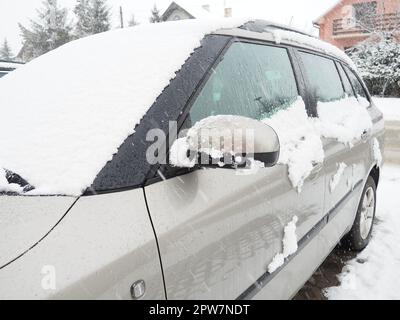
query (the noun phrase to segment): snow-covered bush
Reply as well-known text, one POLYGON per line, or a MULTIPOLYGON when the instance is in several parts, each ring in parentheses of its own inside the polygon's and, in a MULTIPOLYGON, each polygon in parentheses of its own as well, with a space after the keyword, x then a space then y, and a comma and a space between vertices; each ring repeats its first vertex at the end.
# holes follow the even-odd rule
POLYGON ((386 35, 383 33, 372 36, 347 52, 355 63, 359 70, 370 91, 374 95, 381 95, 400 96, 400 44, 393 35, 386 35))

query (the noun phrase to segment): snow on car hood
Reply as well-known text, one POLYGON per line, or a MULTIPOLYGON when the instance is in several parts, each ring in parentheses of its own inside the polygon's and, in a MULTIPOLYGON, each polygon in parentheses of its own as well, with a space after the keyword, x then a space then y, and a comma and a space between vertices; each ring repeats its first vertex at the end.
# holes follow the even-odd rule
POLYGON ((29 193, 78 195, 91 185, 97 174, 112 157, 127 136, 134 133, 134 128, 196 47, 200 47, 200 42, 204 35, 222 28, 239 27, 246 19, 215 19, 201 20, 191 20, 143 25, 104 33, 71 42, 30 62, 0 80, 0 164, 5 168, 17 173, 36 188, 29 193))
POLYGON ((0 268, 20 256, 28 250, 44 237, 60 220, 77 198, 71 197, 40 197, 12 196, 0 195, 0 264, 0 268))

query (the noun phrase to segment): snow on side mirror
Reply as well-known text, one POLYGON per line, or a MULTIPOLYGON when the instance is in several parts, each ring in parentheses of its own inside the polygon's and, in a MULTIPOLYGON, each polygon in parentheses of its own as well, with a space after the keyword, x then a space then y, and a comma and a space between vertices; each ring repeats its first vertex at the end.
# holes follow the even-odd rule
POLYGON ((181 137, 174 142, 170 151, 170 162, 173 166, 186 168, 190 168, 196 166, 204 167, 239 168, 250 168, 253 164, 257 164, 263 167, 273 167, 277 162, 279 157, 280 147, 278 136, 274 130, 265 123, 245 117, 228 115, 221 115, 208 117, 198 122, 181 137))

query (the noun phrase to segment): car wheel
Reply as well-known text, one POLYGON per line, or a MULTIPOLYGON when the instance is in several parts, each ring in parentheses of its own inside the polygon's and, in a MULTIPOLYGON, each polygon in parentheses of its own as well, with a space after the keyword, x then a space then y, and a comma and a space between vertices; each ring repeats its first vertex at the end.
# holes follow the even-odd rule
POLYGON ((344 237, 342 241, 342 245, 350 250, 359 251, 363 250, 368 244, 370 240, 372 232, 374 219, 375 219, 376 203, 376 186, 375 182, 371 176, 368 179, 363 191, 362 195, 357 211, 356 217, 354 223, 350 232, 344 237))

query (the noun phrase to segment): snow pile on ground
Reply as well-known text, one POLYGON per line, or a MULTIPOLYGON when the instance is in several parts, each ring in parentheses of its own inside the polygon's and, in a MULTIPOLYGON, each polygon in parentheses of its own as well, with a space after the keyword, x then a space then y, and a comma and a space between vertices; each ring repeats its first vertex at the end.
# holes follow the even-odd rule
POLYGON ((317 107, 319 118, 315 120, 315 124, 320 134, 326 138, 333 138, 352 147, 354 140, 360 140, 363 132, 372 128, 372 120, 367 110, 359 104, 356 98, 352 97, 348 97, 341 100, 330 102, 319 102, 317 107))
POLYGON ((336 188, 339 183, 344 171, 347 167, 348 166, 344 163, 340 163, 339 165, 338 163, 338 167, 337 171, 332 178, 329 185, 330 187, 330 192, 332 193, 336 188))
POLYGON ((376 138, 374 138, 373 143, 373 149, 374 161, 375 159, 378 166, 378 167, 382 167, 381 166, 383 159, 383 158, 380 147, 379 142, 376 138))
POLYGON ((271 32, 274 38, 276 43, 279 44, 285 40, 296 43, 300 45, 306 45, 318 51, 335 56, 343 60, 351 66, 354 70, 358 70, 354 63, 346 53, 335 46, 329 43, 315 37, 309 36, 296 32, 267 27, 265 31, 271 32))
POLYGON ((71 42, 28 63, 0 80, 0 161, 4 167, 18 174, 36 188, 35 193, 79 195, 84 190, 91 185, 97 174, 112 157, 126 137, 134 132, 134 128, 196 47, 200 47, 200 42, 204 35, 225 27, 234 27, 242 25, 245 19, 214 19, 204 20, 195 19, 157 24, 145 24, 129 28, 111 31, 71 42))
POLYGON ((339 278, 341 285, 337 287, 331 287, 326 290, 326 296, 330 299, 400 299, 400 216, 398 208, 400 208, 400 199, 398 195, 400 188, 400 166, 386 166, 383 169, 381 181, 378 188, 377 201, 377 221, 374 227, 371 241, 367 248, 354 259, 348 262, 339 278))
POLYGON ((279 111, 270 118, 262 121, 269 125, 277 132, 280 142, 280 152, 279 163, 288 165, 288 176, 294 188, 301 192, 304 181, 313 170, 313 164, 318 163, 322 163, 324 159, 324 154, 322 142, 319 134, 316 130, 312 119, 308 117, 303 100, 300 96, 295 103, 287 109, 279 111))
POLYGON ((393 120, 400 121, 400 98, 383 98, 373 97, 373 100, 376 106, 381 110, 384 115, 385 120, 393 120))
POLYGON ((288 257, 296 252, 298 248, 298 245, 296 231, 296 225, 298 221, 298 217, 294 216, 292 220, 285 226, 284 230, 284 234, 282 242, 283 246, 283 252, 276 254, 272 262, 268 266, 268 272, 271 273, 275 272, 276 270, 284 264, 284 260, 288 257))
POLYGON ((19 193, 23 191, 23 188, 21 187, 17 184, 10 184, 6 178, 6 173, 4 169, 0 166, 0 193, 3 192, 12 192, 19 193))

